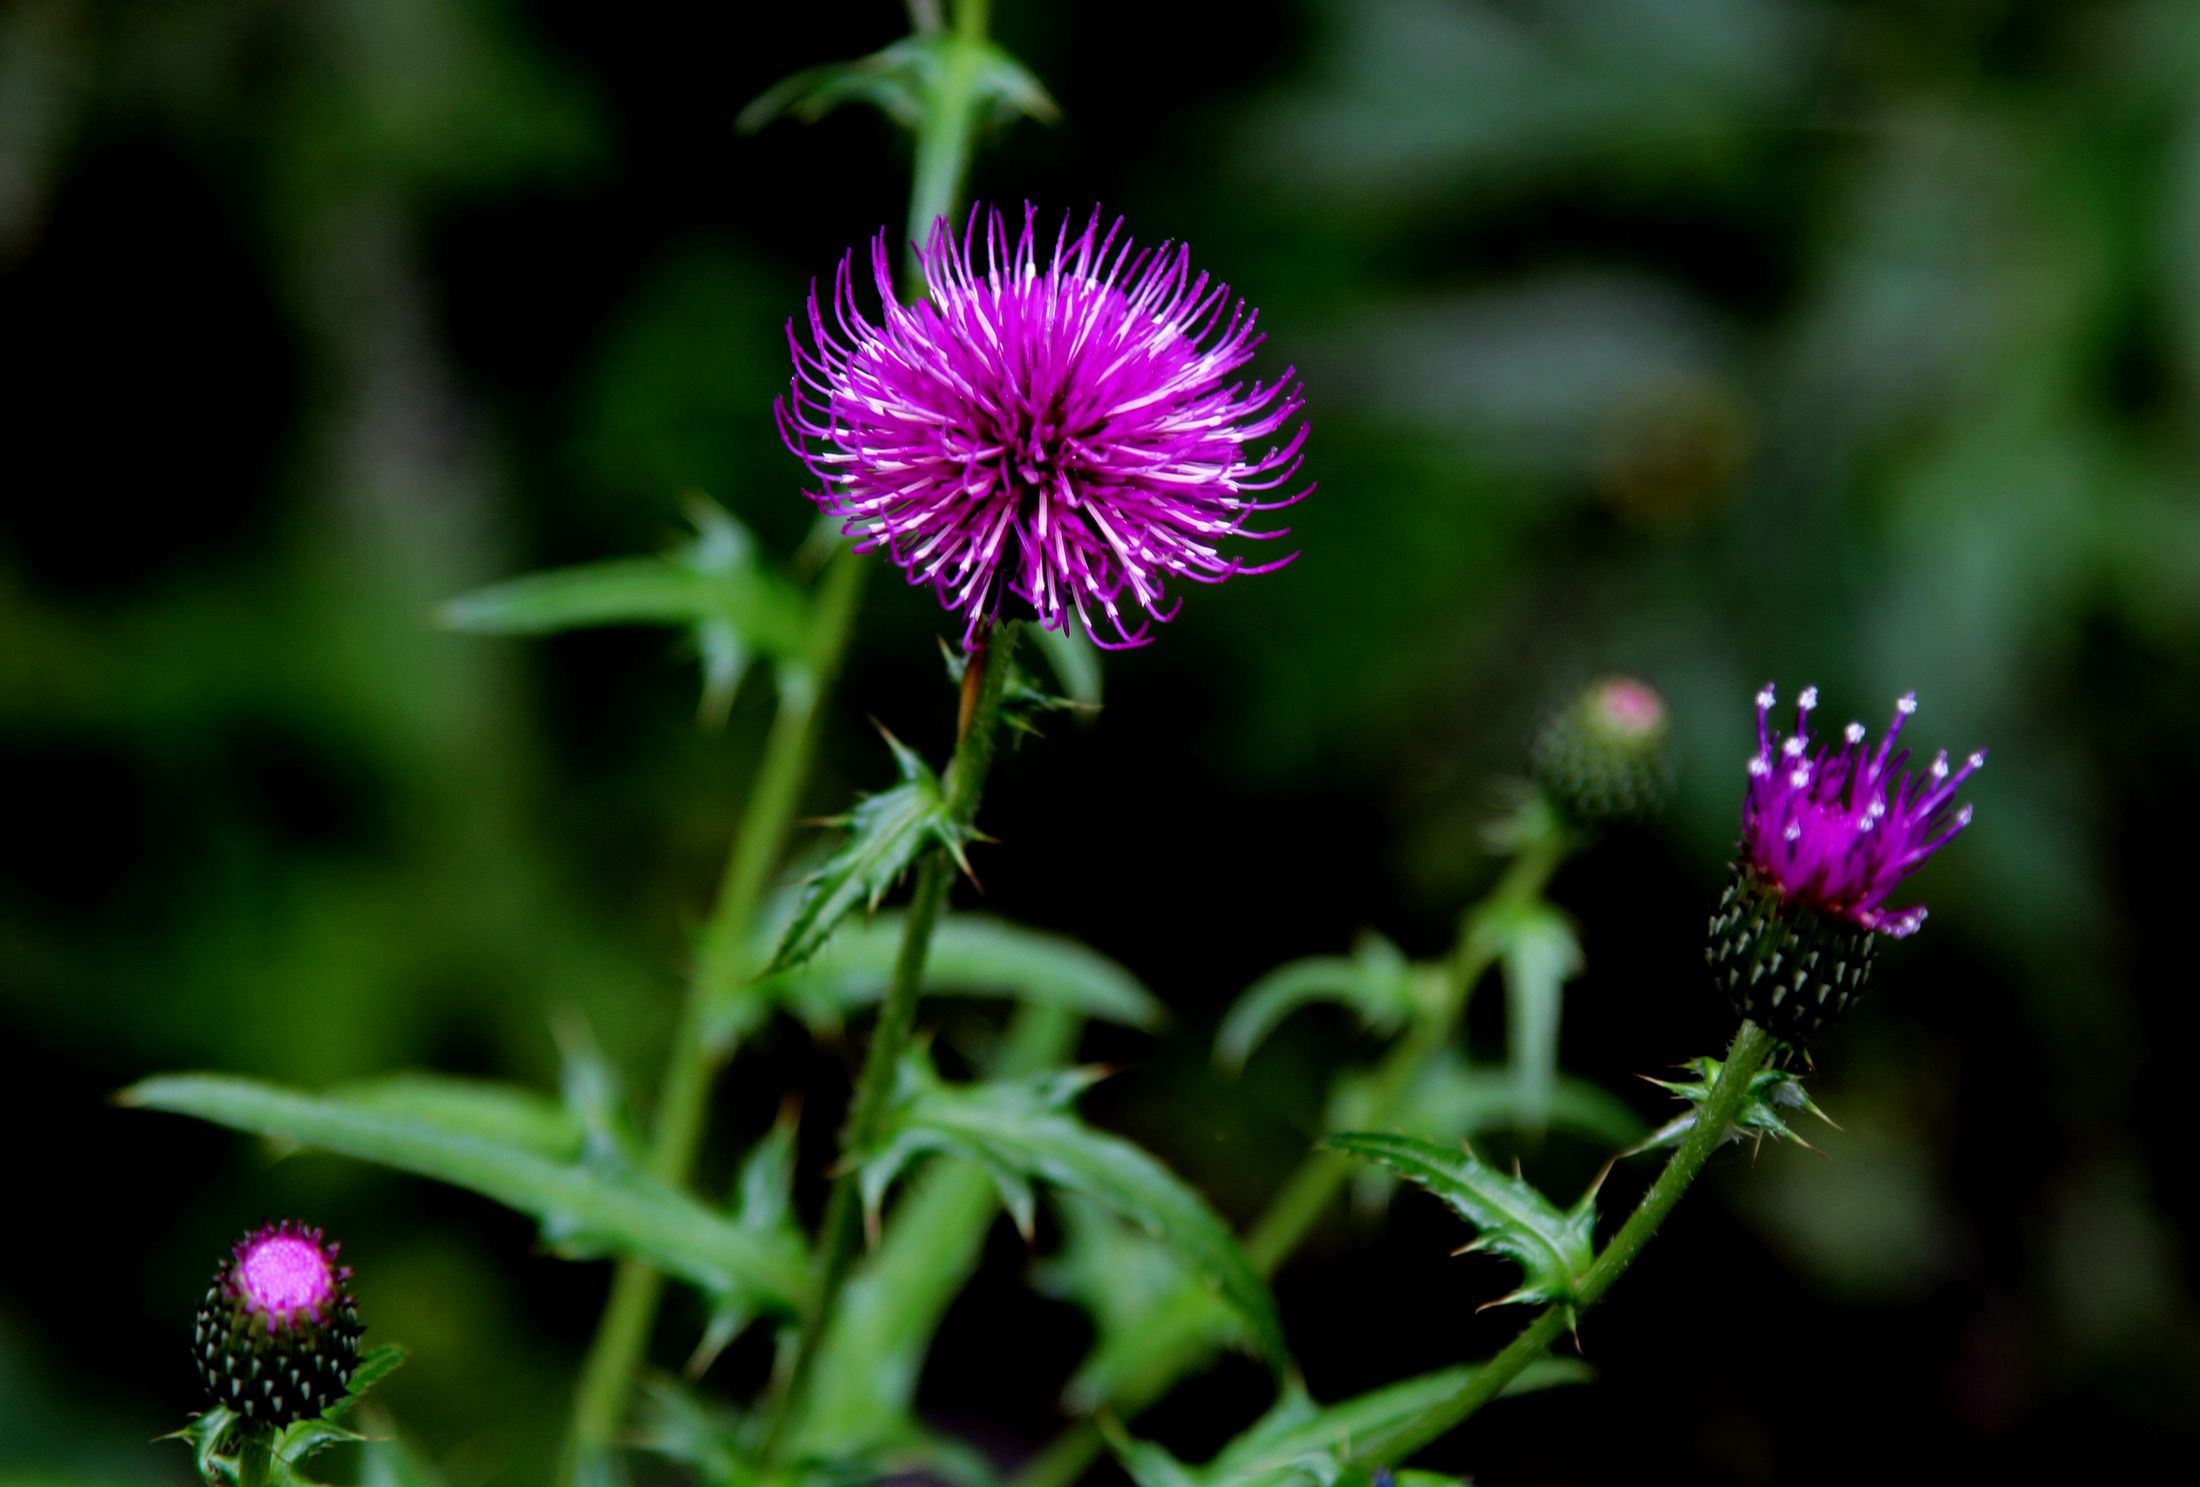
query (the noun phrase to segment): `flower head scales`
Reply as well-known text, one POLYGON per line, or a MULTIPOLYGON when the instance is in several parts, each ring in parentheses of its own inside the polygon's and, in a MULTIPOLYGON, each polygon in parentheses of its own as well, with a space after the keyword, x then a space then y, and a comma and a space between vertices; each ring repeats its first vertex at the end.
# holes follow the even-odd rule
POLYGON ((193 1349, 199 1373, 213 1401, 250 1421, 279 1427, 317 1414, 343 1395, 358 1357, 361 1329, 349 1287, 351 1270, 338 1264, 339 1245, 325 1240, 321 1230, 287 1220, 261 1226, 240 1240, 216 1272, 197 1314, 193 1349))
POLYGON ((857 303, 853 254, 838 267, 828 314, 812 286, 807 341, 788 325, 796 376, 774 411, 784 440, 822 485, 812 498, 840 517, 860 552, 883 546, 912 582, 932 585, 945 608, 964 616, 964 645, 972 648, 1012 595, 1052 629, 1074 615, 1096 642, 1115 649, 1145 642, 1149 623, 1174 617, 1168 584, 1268 571, 1292 559, 1252 565, 1219 550, 1224 539, 1286 536, 1247 528, 1252 517, 1303 498, 1313 487, 1268 501, 1297 471, 1307 426, 1295 421, 1304 401, 1289 369, 1275 382, 1232 380, 1260 344, 1256 313, 1192 265, 1184 245, 1137 250, 1118 221, 1103 231, 1098 211, 1074 236, 1067 217, 1044 255, 1031 206, 1016 236, 998 211, 974 210, 959 239, 940 218, 920 252, 928 299, 904 304, 895 291, 886 234, 874 238, 869 257, 882 309, 875 323, 857 303))
POLYGON ((1861 722, 1846 725, 1838 748, 1814 741, 1808 725, 1819 698, 1815 686, 1800 693, 1794 733, 1783 738, 1768 723, 1777 696, 1770 683, 1757 695, 1758 747, 1750 762, 1743 813, 1742 856, 1748 865, 1788 903, 1813 908, 1860 928, 1898 938, 1913 934, 1927 916, 1922 906, 1890 911, 1883 904, 1901 880, 1970 824, 1970 805, 1951 810, 1957 788, 1984 764, 1985 751, 1974 752, 1956 769, 1942 750, 1921 776, 1904 773, 1910 751, 1895 747, 1905 724, 1917 705, 1914 693, 1901 697, 1885 735, 1872 747, 1861 722))

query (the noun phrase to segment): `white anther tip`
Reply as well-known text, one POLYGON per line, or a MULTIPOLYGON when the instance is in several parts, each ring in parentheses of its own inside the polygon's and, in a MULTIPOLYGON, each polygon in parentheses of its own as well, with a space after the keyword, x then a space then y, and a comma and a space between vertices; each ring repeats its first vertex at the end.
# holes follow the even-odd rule
POLYGON ((1851 722, 1844 731, 1844 735, 1847 742, 1852 745, 1859 743, 1863 740, 1866 732, 1864 725, 1859 722, 1851 722))
POLYGON ((1791 822, 1784 830, 1783 835, 1785 839, 1790 842, 1798 840, 1803 832, 1799 824, 1791 822))
POLYGON ((1806 711, 1813 709, 1818 705, 1819 697, 1819 692, 1817 687, 1813 685, 1805 688, 1799 696, 1798 702, 1800 708, 1806 711))
POLYGON ((1756 705, 1761 709, 1768 709, 1775 705, 1776 699, 1774 688, 1768 685, 1756 695, 1756 705))
POLYGON ((1915 693, 1905 693, 1896 703, 1897 711, 1904 715, 1913 714, 1917 709, 1917 702, 1915 693))
POLYGON ((1783 752, 1791 758, 1800 756, 1803 752, 1805 747, 1805 740, 1799 735, 1786 740, 1783 745, 1783 752))

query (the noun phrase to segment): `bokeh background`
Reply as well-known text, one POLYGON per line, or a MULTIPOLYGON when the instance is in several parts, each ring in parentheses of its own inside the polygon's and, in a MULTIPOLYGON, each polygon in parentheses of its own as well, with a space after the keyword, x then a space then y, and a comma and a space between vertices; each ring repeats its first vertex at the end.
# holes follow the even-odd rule
MULTIPOLYGON (((986 140, 973 186, 991 200, 1122 211, 1144 237, 1179 236, 1249 296, 1307 384, 1319 494, 1296 511, 1297 566, 1195 595, 1156 646, 1108 663, 1106 712, 1010 759, 988 804, 990 907, 1085 939, 1134 968, 1178 1014, 1168 1035, 1087 1040, 1125 1070, 1087 1103, 1246 1217, 1302 1151, 1350 1024, 1301 1017, 1232 1085, 1205 1062, 1215 1018, 1260 970, 1376 930, 1432 955, 1493 867, 1480 835, 1540 707, 1583 677, 1625 666, 1666 690, 1684 754, 1679 799, 1659 826, 1611 840, 1557 880, 1590 954, 1565 1011, 1565 1061, 1659 1112, 1636 1075, 1717 1046, 1728 1020, 1701 982, 1698 937, 1733 831, 1753 690, 1769 676, 1879 726, 1897 692, 1919 690, 1921 742, 1993 748, 1972 833, 1920 877, 1935 916, 1820 1056, 1824 1159, 1791 1148, 1727 1159, 1582 1338, 1604 1382, 1496 1407, 1427 1459, 1495 1483, 1847 1481, 2128 1462, 2193 1444, 2200 1407, 2189 1064, 2200 1030, 2189 943, 2200 731, 2200 13, 2182 0, 1327 0, 1002 4, 995 33, 1055 91, 1064 118, 986 140)), ((696 728, 694 668, 662 631, 512 643, 437 632, 432 606, 488 579, 675 541, 682 493, 707 490, 790 555, 812 518, 767 412, 787 373, 780 327, 812 275, 906 209, 907 140, 869 113, 735 135, 737 108, 789 70, 884 45, 906 26, 897 6, 719 7, 458 0, 16 0, 0 9, 0 831, 0 1114, 0 1479, 85 1486, 187 1481, 186 1452, 147 1441, 196 1406, 188 1321, 213 1259, 247 1221, 295 1211, 344 1235, 374 1333, 415 1350, 383 1397, 459 1485, 540 1482, 607 1273, 544 1256, 528 1222, 462 1194, 105 1103, 144 1072, 211 1065, 310 1085, 413 1065, 551 1082, 553 1015, 576 1011, 645 1090, 765 716, 759 688, 717 733, 696 728)), ((1375 1220, 1339 1214, 1279 1281, 1292 1341, 1324 1398, 1496 1348, 1515 1322, 1474 1313, 1502 1272, 1443 1258, 1456 1233, 1435 1203, 1409 1196, 1375 1220)), ((1029 1290, 1022 1242, 1002 1228, 984 1279, 949 1316, 923 1405, 1011 1461, 1046 1438, 1085 1324, 1029 1290)), ((883 777, 867 713, 936 748, 948 727, 927 595, 874 583, 813 808, 883 777)), ((796 1085, 827 1122, 847 1053, 785 1030, 743 1055, 724 1088, 715 1174, 796 1085)), ((1145 1422, 1195 1460, 1260 1407, 1258 1370, 1226 1362, 1145 1422)), ((1596 1152, 1546 1153, 1554 1184, 1588 1174, 1596 1152)), ((696 1320, 669 1307, 659 1356, 679 1357, 696 1320)), ((1494 1051, 1499 997, 1483 997, 1471 1034, 1494 1051)))

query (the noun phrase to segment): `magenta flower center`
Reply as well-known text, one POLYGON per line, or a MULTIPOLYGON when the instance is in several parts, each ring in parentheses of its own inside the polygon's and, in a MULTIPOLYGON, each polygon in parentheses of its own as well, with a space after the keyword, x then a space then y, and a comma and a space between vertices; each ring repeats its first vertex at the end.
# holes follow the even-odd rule
POLYGON ((318 1311, 334 1293, 337 1282, 331 1265, 318 1244, 301 1236, 278 1232, 248 1245, 237 1262, 237 1283, 242 1295, 256 1309, 276 1317, 300 1311, 318 1311))

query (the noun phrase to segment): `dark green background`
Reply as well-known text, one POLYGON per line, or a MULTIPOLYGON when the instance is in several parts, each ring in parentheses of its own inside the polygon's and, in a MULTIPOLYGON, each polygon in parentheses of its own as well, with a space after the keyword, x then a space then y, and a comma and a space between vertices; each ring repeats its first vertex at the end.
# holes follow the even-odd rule
MULTIPOLYGON (((1340 950, 1366 925, 1432 955, 1491 868, 1478 832, 1540 706, 1601 669, 1635 668, 1670 696, 1685 768, 1670 816, 1561 875, 1591 959, 1566 1008, 1566 1062, 1620 1089, 1724 1037, 1697 943, 1734 826, 1752 691, 1769 676, 1879 727, 1898 691, 1920 692, 1919 743, 1993 747, 1970 835, 1915 880, 1935 916, 1820 1056, 1828 1161, 1789 1148, 1726 1162, 1583 1337, 1602 1384, 1496 1408, 1428 1458, 1491 1482, 1831 1482, 2105 1465, 2191 1441, 2200 1409, 2189 1081, 2200 702, 2200 13, 2187 3, 1394 0, 1000 6, 996 31, 1056 92, 1065 120, 986 142, 973 185, 1001 204, 1122 211, 1142 238, 1178 237, 1262 308, 1273 360, 1300 366, 1314 428, 1295 568, 1195 593, 1151 649, 1109 662, 1106 714, 1006 760, 986 813, 991 908, 1089 938, 1178 1010, 1164 1039, 1096 1034, 1086 1052, 1126 1066, 1087 1109, 1156 1148, 1235 1217, 1253 1213, 1308 1140, 1346 1025, 1299 1019, 1235 1086, 1206 1071, 1204 1040, 1235 991, 1279 959, 1340 950)), ((645 1088, 760 732, 760 687, 717 735, 693 727, 693 672, 661 632, 508 643, 436 633, 429 607, 490 578, 669 542, 685 489, 709 490, 787 553, 812 517, 767 412, 788 371, 780 329, 812 277, 906 208, 907 140, 865 113, 737 138, 732 114, 785 71, 891 41, 899 9, 335 0, 18 0, 0 9, 0 999, 8 1160, 0 1254, 0 1480, 182 1484, 184 1451, 145 1443, 194 1407, 189 1317, 214 1258, 248 1221, 294 1212, 343 1235, 372 1335, 415 1350, 385 1398, 460 1486, 540 1481, 606 1273, 542 1257, 526 1222, 471 1198, 321 1157, 272 1164, 241 1138, 103 1103, 143 1072, 208 1065, 309 1084, 415 1064, 549 1082, 552 1014, 575 1008, 645 1088)), ((1375 1222, 1335 1221, 1279 1281, 1286 1324, 1326 1398, 1501 1345, 1497 1265, 1446 1260, 1451 1221, 1415 1196, 1375 1222)), ((1083 1324, 1025 1289, 1022 1244, 1003 1227, 985 1280, 948 1319, 926 1410, 1011 1460, 1044 1439, 1083 1324)), ((886 777, 866 714, 937 752, 949 726, 930 597, 879 575, 811 807, 886 777)), ((726 1081, 713 1181, 794 1084, 829 1134, 846 1054, 783 1030, 726 1081)), ((1184 1391, 1149 1426, 1196 1458, 1258 1410, 1258 1370, 1238 1362, 1184 1391)), ((1599 1156, 1558 1144, 1540 1167, 1565 1192, 1599 1156)), ((658 1354, 679 1357, 696 1319, 671 1308, 658 1354)), ((745 1390, 762 1363, 750 1346, 713 1377, 745 1390)))

